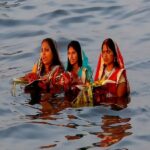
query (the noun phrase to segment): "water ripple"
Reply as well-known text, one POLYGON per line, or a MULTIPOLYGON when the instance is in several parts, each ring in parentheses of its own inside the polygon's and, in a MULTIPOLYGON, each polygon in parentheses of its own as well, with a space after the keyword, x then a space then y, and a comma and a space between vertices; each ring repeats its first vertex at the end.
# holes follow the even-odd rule
POLYGON ((11 52, 7 53, 9 52, 5 53, 2 53, 2 55, 6 55, 6 56, 18 54, 24 52, 20 50, 15 52, 11 52))
POLYGON ((136 41, 135 44, 139 44, 145 42, 149 42, 150 40, 150 33, 147 33, 145 34, 136 41))
POLYGON ((150 14, 149 8, 150 9, 149 7, 147 8, 144 7, 143 9, 140 8, 139 10, 139 8, 132 11, 126 13, 122 15, 120 19, 125 19, 130 18, 134 16, 138 16, 139 18, 139 16, 143 17, 141 16, 143 13, 147 13, 150 14))
POLYGON ((141 136, 137 136, 135 137, 141 141, 142 140, 149 142, 150 140, 150 135, 142 135, 141 136))
POLYGON ((0 23, 1 21, 0 26, 2 26, 7 27, 5 26, 10 27, 17 26, 25 23, 26 22, 22 20, 10 19, 0 19, 0 23))
POLYGON ((82 14, 85 13, 93 12, 97 12, 107 9, 104 7, 89 7, 87 8, 73 9, 72 8, 72 12, 79 13, 79 14, 82 13, 82 14))
POLYGON ((93 16, 91 15, 87 15, 83 16, 79 16, 71 17, 63 19, 60 21, 59 22, 64 25, 65 25, 65 26, 70 24, 81 23, 85 22, 91 18, 93 18, 93 16))
POLYGON ((38 16, 37 15, 38 20, 40 17, 42 20, 46 20, 45 21, 50 19, 50 20, 54 19, 58 17, 67 16, 68 14, 68 12, 64 10, 59 9, 61 10, 56 10, 52 12, 45 13, 41 14, 38 16))
POLYGON ((23 38, 32 37, 40 35, 43 35, 48 34, 44 31, 40 30, 41 31, 31 31, 33 32, 27 31, 22 31, 19 33, 18 31, 17 33, 15 32, 4 34, 6 33, 1 34, 1 38, 7 38, 5 39, 14 38, 23 38))
POLYGON ((144 69, 149 69, 150 64, 150 60, 141 60, 143 61, 133 62, 131 61, 129 65, 128 66, 129 69, 135 69, 133 70, 144 69))
POLYGON ((36 8, 36 6, 32 6, 28 5, 29 6, 25 5, 27 6, 23 6, 22 9, 29 10, 37 9, 36 8))
POLYGON ((0 3, 0 7, 4 8, 8 8, 17 7, 21 4, 16 2, 13 4, 11 4, 7 2, 2 2, 4 3, 0 3))

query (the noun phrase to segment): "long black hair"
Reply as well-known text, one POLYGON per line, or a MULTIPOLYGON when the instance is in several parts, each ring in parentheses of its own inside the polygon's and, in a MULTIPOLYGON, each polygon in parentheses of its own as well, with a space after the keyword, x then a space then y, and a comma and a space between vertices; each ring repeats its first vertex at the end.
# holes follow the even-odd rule
MULTIPOLYGON (((49 67, 58 65, 62 67, 63 68, 64 68, 60 60, 58 53, 58 51, 56 47, 56 43, 53 39, 49 38, 46 38, 42 40, 41 44, 45 42, 47 42, 49 46, 50 47, 53 54, 52 63, 49 67)), ((45 67, 44 69, 44 65, 42 65, 41 73, 44 73, 45 67)))
MULTIPOLYGON (((82 65, 82 56, 80 43, 77 41, 71 41, 68 45, 68 49, 67 47, 68 51, 71 46, 77 53, 78 57, 78 64, 80 68, 82 65)), ((73 67, 70 63, 69 59, 68 57, 67 71, 72 71, 72 67, 73 67)))
POLYGON ((114 41, 110 38, 106 39, 105 39, 102 44, 101 48, 102 50, 104 45, 106 45, 107 48, 111 49, 114 55, 114 65, 115 67, 119 67, 119 64, 117 60, 117 54, 115 45, 114 41))

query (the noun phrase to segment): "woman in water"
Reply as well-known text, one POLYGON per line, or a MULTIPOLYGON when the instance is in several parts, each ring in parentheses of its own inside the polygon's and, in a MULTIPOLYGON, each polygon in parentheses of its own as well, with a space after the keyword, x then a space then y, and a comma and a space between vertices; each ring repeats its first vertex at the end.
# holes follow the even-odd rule
POLYGON ((89 84, 93 81, 92 75, 92 71, 91 68, 88 63, 88 59, 83 50, 81 50, 81 47, 79 42, 77 41, 71 41, 68 45, 67 56, 68 58, 66 71, 63 73, 62 77, 61 84, 63 84, 67 92, 65 93, 70 93, 71 91, 71 95, 75 95, 73 97, 75 98, 80 90, 85 86, 89 84))
POLYGON ((82 84, 87 84, 93 81, 92 76, 92 72, 91 68, 88 64, 88 59, 83 50, 81 50, 81 47, 79 42, 77 41, 71 41, 68 46, 68 59, 67 68, 66 70, 73 73, 78 78, 79 82, 84 83, 82 84))
MULTIPOLYGON (((118 45, 111 39, 109 38, 105 40, 104 41, 102 44, 101 51, 97 66, 95 78, 95 85, 105 85, 103 86, 105 90, 104 91, 108 97, 115 96, 119 97, 126 96, 128 93, 129 95, 129 87, 127 78, 126 74, 126 70, 124 64, 123 58, 120 51, 118 45)), ((98 91, 94 91, 97 92, 97 96, 98 95, 98 91)))
POLYGON ((39 89, 40 87, 40 91, 50 93, 51 96, 53 96, 61 91, 62 88, 60 86, 58 82, 60 79, 60 75, 64 70, 63 66, 60 60, 54 40, 50 38, 45 38, 41 43, 41 48, 40 57, 38 61, 33 67, 32 72, 25 75, 25 79, 30 83, 32 83, 27 86, 26 85, 25 91, 27 91, 31 88, 33 87, 34 89, 34 81, 38 79, 38 83, 37 83, 35 88, 39 89))

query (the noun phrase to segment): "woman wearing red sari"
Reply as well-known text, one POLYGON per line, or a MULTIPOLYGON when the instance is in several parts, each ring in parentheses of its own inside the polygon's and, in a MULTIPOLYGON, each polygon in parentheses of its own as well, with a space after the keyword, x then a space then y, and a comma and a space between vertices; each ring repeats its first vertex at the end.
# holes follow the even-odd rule
POLYGON ((95 78, 94 80, 96 85, 97 84, 104 85, 105 89, 105 91, 108 97, 114 96, 121 97, 126 95, 129 94, 129 87, 127 78, 126 74, 126 70, 124 64, 123 58, 120 51, 118 45, 111 39, 109 38, 105 40, 104 41, 102 44, 102 50, 100 54, 97 66, 95 78))

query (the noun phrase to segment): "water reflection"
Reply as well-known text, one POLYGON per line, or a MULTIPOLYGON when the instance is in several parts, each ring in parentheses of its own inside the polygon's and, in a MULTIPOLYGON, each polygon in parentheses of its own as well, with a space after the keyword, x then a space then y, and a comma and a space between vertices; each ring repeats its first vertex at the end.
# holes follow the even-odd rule
POLYGON ((34 105, 32 104, 40 103, 42 107, 41 110, 42 114, 47 114, 49 115, 56 114, 62 110, 69 107, 75 108, 92 106, 107 106, 114 110, 121 110, 125 108, 126 108, 130 101, 130 97, 129 96, 123 97, 104 97, 98 102, 93 99, 92 100, 92 104, 91 106, 91 102, 89 106, 89 102, 84 100, 84 104, 82 98, 79 100, 78 98, 78 103, 75 103, 77 102, 71 100, 70 96, 65 96, 63 95, 59 97, 54 97, 53 99, 49 93, 46 93, 40 94, 40 92, 36 90, 37 91, 32 90, 34 91, 30 91, 30 95, 31 99, 30 98, 29 104, 34 105))
MULTIPOLYGON (((88 120, 86 123, 88 124, 80 124, 80 120, 83 121, 81 118, 73 114, 74 115, 71 114, 67 115, 67 123, 64 121, 60 123, 60 120, 64 120, 64 118, 59 114, 63 113, 61 111, 67 109, 65 108, 69 108, 73 109, 73 106, 71 102, 66 98, 62 97, 49 100, 49 94, 45 94, 44 96, 44 100, 43 101, 39 101, 41 108, 40 107, 40 111, 41 112, 36 115, 30 116, 32 121, 31 122, 31 123, 38 124, 44 124, 52 126, 61 127, 71 128, 77 130, 77 133, 73 134, 70 134, 64 133, 64 137, 68 142, 71 141, 75 141, 82 140, 82 139, 90 134, 96 136, 101 141, 92 144, 88 146, 80 148, 78 149, 88 149, 94 147, 108 147, 121 141, 126 137, 132 134, 131 130, 130 133, 128 130, 132 128, 131 124, 130 123, 130 118, 121 117, 120 115, 115 116, 111 115, 102 115, 101 119, 101 123, 98 125, 88 120), (83 128, 84 131, 88 128, 92 128, 96 127, 99 126, 99 131, 101 132, 90 132, 88 131, 89 134, 82 134, 82 131, 78 132, 78 128, 83 128)), ((119 114, 119 110, 126 108, 130 101, 130 97, 124 97, 120 98, 114 97, 115 98, 110 98, 104 99, 98 104, 94 106, 100 105, 105 107, 110 107, 114 111, 118 111, 118 115, 119 114)), ((42 149, 45 148, 56 147, 58 143, 56 144, 50 144, 43 146, 39 147, 42 149)), ((78 107, 82 110, 83 105, 78 105, 78 107)), ((32 96, 30 97, 32 98, 36 98, 38 97, 32 96)))
POLYGON ((51 148, 56 146, 56 144, 50 144, 52 145, 42 146, 39 148, 42 149, 51 148))
POLYGON ((131 135, 132 133, 133 132, 129 132, 126 130, 131 129, 131 124, 129 123, 130 119, 131 118, 122 118, 118 116, 112 116, 106 115, 105 117, 105 114, 102 118, 102 122, 101 129, 104 131, 100 132, 94 133, 95 134, 101 139, 101 141, 97 143, 93 144, 96 146, 103 147, 107 147, 119 142, 120 141, 127 136, 131 135))

